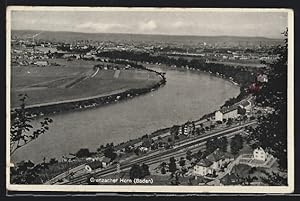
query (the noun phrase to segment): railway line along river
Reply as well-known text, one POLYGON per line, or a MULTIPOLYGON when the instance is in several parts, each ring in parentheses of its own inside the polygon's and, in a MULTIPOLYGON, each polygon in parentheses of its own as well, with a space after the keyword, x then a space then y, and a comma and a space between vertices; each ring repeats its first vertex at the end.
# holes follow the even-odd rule
MULTIPOLYGON (((59 159, 64 155, 77 152, 81 148, 88 148, 94 152, 100 145, 113 142, 115 144, 149 134, 156 130, 177 124, 181 124, 189 120, 197 119, 206 114, 218 109, 226 100, 239 94, 239 87, 234 85, 228 81, 202 72, 180 71, 167 67, 160 66, 150 67, 158 71, 166 72, 166 77, 167 81, 166 85, 153 92, 142 95, 129 100, 118 102, 120 103, 85 110, 55 114, 50 116, 54 121, 50 126, 50 131, 17 151, 11 158, 12 162, 18 162, 22 160, 30 160, 36 163, 41 162, 44 157, 48 160, 54 157, 59 159)), ((32 125, 38 125, 39 119, 32 121, 32 125)))

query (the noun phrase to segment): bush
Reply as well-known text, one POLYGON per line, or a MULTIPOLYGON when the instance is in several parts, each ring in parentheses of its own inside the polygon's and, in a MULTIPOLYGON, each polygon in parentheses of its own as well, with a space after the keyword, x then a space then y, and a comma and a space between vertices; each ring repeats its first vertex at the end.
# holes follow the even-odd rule
POLYGON ((79 158, 89 157, 91 154, 89 150, 90 149, 84 148, 82 149, 80 149, 75 155, 79 158))

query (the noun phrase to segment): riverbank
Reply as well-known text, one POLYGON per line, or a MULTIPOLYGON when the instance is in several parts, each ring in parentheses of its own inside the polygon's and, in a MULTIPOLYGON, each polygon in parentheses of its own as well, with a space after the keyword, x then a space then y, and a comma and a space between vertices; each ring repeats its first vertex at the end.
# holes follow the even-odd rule
MULTIPOLYGON (((186 125, 193 125, 198 124, 198 126, 208 121, 212 121, 215 115, 215 113, 218 109, 211 112, 204 114, 200 118, 187 121, 182 124, 175 124, 169 127, 162 128, 155 131, 149 134, 142 135, 141 137, 124 142, 114 145, 115 151, 119 151, 126 148, 131 147, 137 147, 145 145, 145 139, 152 139, 161 138, 164 142, 168 143, 172 137, 172 131, 175 127, 175 131, 179 127, 183 127, 186 125)), ((225 80, 233 85, 238 86, 242 88, 244 84, 235 82, 232 77, 227 77, 223 75, 218 73, 214 73, 210 71, 202 71, 198 69, 193 68, 181 67, 183 68, 175 67, 164 66, 159 65, 162 69, 166 67, 166 68, 179 71, 188 71, 194 73, 202 73, 219 78, 225 80)), ((231 97, 225 100, 223 105, 221 105, 219 109, 237 104, 249 99, 249 94, 244 91, 240 91, 237 97, 231 97), (230 103, 227 102, 230 101, 230 103)), ((139 63, 149 68, 156 64, 151 64, 139 63)), ((185 140, 186 136, 179 140, 185 140)))
MULTIPOLYGON (((166 83, 166 79, 163 73, 157 72, 151 69, 149 69, 139 66, 137 72, 141 71, 146 71, 150 73, 154 73, 159 81, 152 80, 156 84, 149 84, 144 87, 140 88, 134 88, 128 89, 124 88, 119 90, 115 90, 109 93, 106 93, 94 96, 91 96, 83 98, 79 98, 68 100, 57 101, 49 103, 36 104, 32 105, 26 106, 25 110, 33 117, 36 117, 46 115, 53 114, 75 110, 79 110, 116 103, 122 101, 141 95, 148 93, 157 89, 166 83)), ((143 79, 148 82, 146 78, 134 78, 141 81, 138 82, 143 82, 143 79)), ((15 110, 13 108, 10 114, 14 115, 15 110)), ((133 75, 134 77, 138 77, 140 75, 133 75)), ((123 72, 128 71, 127 69, 123 72)))

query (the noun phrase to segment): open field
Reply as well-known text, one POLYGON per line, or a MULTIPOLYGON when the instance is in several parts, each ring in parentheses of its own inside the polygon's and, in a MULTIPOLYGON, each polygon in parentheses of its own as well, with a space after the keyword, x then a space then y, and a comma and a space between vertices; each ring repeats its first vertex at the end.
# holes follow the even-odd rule
POLYGON ((84 61, 80 61, 82 68, 77 64, 69 63, 65 63, 70 65, 58 66, 36 67, 35 66, 17 67, 12 67, 11 92, 11 106, 15 107, 19 106, 18 95, 24 93, 28 94, 27 105, 29 105, 67 100, 89 97, 95 96, 121 90, 150 87, 160 81, 160 79, 155 73, 142 70, 94 70, 92 62, 87 62, 84 66, 84 61))

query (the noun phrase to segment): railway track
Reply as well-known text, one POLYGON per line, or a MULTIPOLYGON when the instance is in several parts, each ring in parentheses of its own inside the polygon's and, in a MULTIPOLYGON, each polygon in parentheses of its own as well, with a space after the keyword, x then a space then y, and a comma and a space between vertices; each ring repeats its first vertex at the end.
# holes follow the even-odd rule
MULTIPOLYGON (((202 136, 199 138, 186 142, 168 150, 147 156, 142 157, 118 164, 120 165, 120 171, 124 171, 132 167, 132 165, 137 164, 145 163, 145 164, 149 165, 163 161, 164 161, 170 157, 182 154, 185 154, 185 149, 192 149, 196 146, 204 146, 200 144, 205 142, 206 140, 213 137, 230 136, 234 135, 243 131, 244 127, 252 125, 257 122, 253 121, 248 123, 224 130, 202 136)), ((85 173, 70 180, 66 182, 60 183, 60 184, 64 185, 87 184, 87 179, 92 173, 85 173)), ((108 175, 116 172, 117 165, 113 165, 106 169, 93 172, 93 176, 99 178, 99 177, 108 175)))

